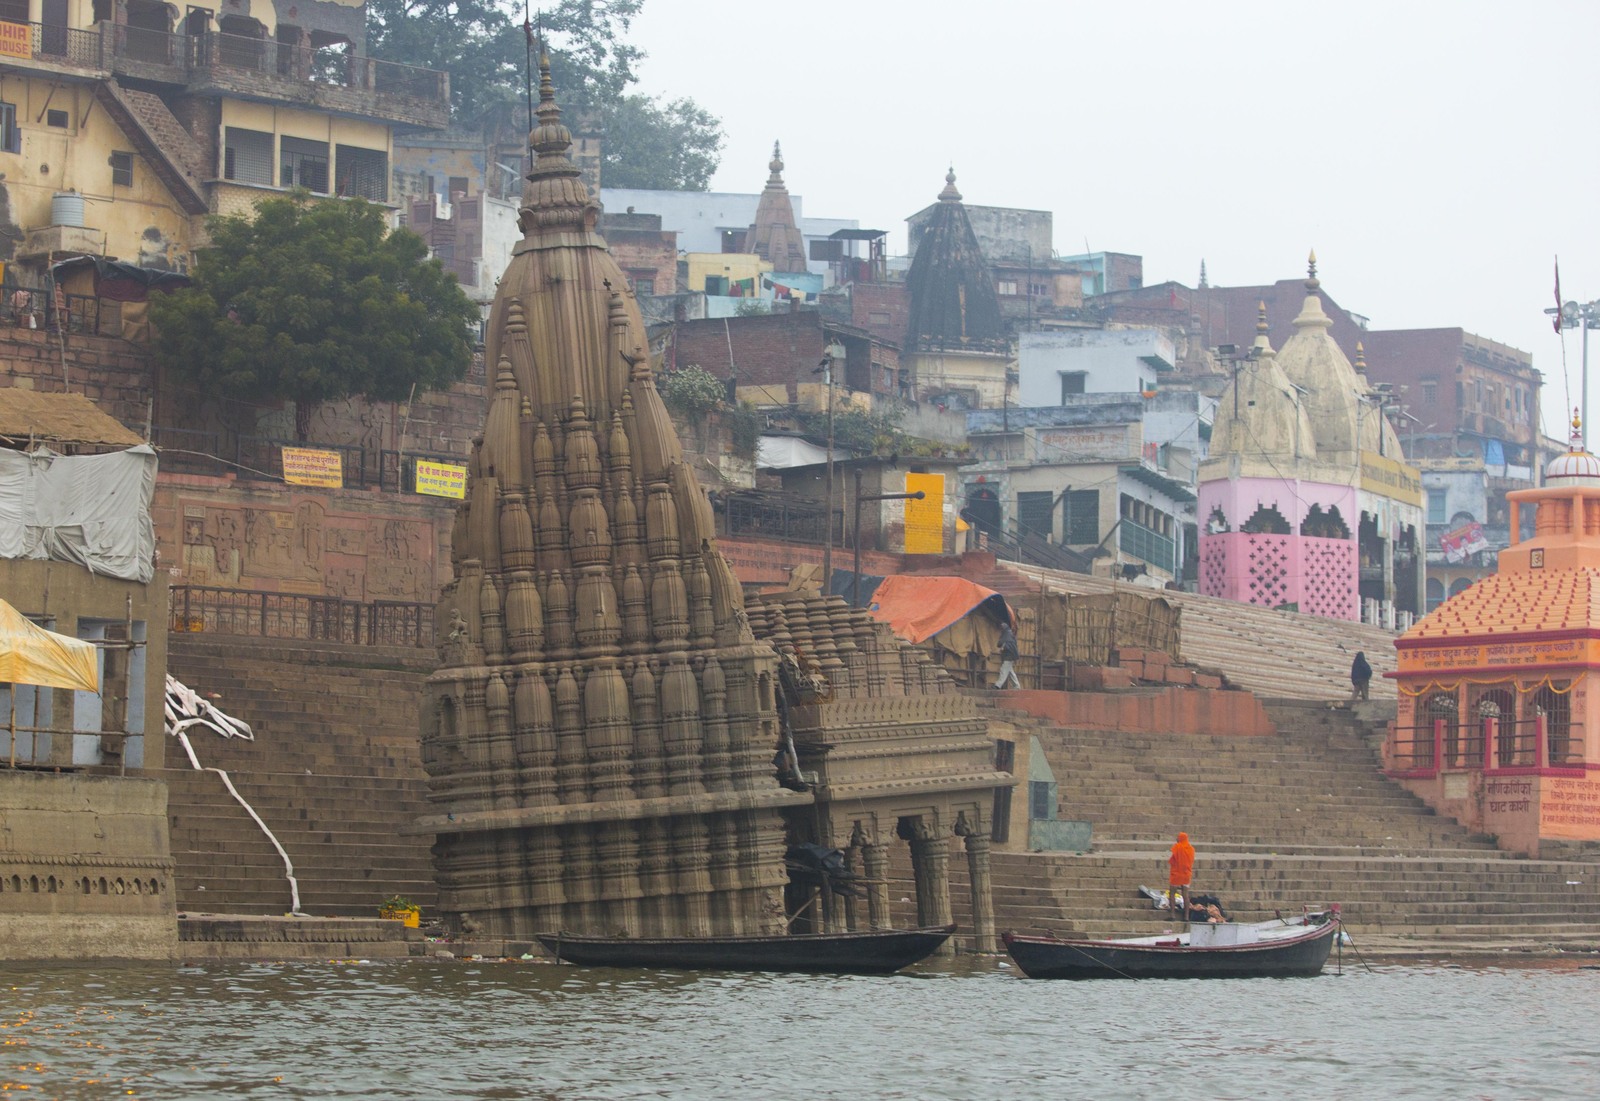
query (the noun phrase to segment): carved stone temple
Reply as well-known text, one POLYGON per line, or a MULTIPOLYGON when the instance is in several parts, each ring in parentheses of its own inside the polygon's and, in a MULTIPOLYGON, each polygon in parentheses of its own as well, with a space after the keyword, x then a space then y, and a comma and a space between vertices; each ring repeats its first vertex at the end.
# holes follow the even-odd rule
POLYGON ((438 606, 442 666, 428 679, 420 733, 435 811, 417 826, 436 835, 435 864, 444 912, 470 915, 483 936, 522 937, 542 931, 646 935, 734 934, 889 924, 889 847, 907 842, 921 922, 950 919, 949 839, 965 838, 980 946, 993 948, 987 873, 989 815, 1013 777, 995 769, 986 725, 936 668, 838 599, 802 598, 746 611, 742 590, 715 544, 712 512, 686 464, 653 380, 640 312, 595 226, 598 209, 573 162, 545 63, 518 243, 491 310, 485 352, 495 384, 452 536, 455 579, 438 606), (830 893, 822 906, 789 878, 786 850, 806 842, 845 850, 865 884, 865 913, 830 893))

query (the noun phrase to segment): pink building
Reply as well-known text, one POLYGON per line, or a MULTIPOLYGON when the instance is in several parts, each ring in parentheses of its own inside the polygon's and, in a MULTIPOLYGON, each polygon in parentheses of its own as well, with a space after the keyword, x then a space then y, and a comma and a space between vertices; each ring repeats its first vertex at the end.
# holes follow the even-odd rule
POLYGON ((1260 307, 1256 341, 1247 356, 1233 363, 1233 377, 1219 401, 1208 459, 1199 474, 1199 589, 1202 593, 1270 607, 1292 606, 1303 612, 1339 619, 1393 623, 1420 607, 1422 498, 1419 472, 1404 462, 1397 435, 1383 413, 1383 396, 1367 383, 1360 355, 1353 366, 1328 333, 1332 323, 1322 307, 1313 256, 1304 305, 1281 352, 1271 348, 1264 304, 1260 307))

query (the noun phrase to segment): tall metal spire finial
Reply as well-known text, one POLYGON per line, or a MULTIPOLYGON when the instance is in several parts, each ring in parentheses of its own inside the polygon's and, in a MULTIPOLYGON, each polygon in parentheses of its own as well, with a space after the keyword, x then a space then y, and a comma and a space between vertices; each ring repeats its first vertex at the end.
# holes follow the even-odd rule
POLYGON ((1306 281, 1306 286, 1308 293, 1314 293, 1320 285, 1317 275, 1317 261, 1314 248, 1309 252, 1308 261, 1308 277, 1306 281))
POLYGON ((1581 412, 1580 407, 1574 407, 1571 421, 1570 450, 1574 453, 1580 453, 1586 451, 1581 412))
POLYGON ((1354 366, 1357 373, 1364 376, 1367 372, 1367 366, 1364 353, 1364 347, 1363 343, 1358 341, 1356 348, 1356 356, 1354 366))
POLYGON ((1264 300, 1258 300, 1258 316, 1256 328, 1257 332, 1261 334, 1266 334, 1269 328, 1267 318, 1267 308, 1264 300))

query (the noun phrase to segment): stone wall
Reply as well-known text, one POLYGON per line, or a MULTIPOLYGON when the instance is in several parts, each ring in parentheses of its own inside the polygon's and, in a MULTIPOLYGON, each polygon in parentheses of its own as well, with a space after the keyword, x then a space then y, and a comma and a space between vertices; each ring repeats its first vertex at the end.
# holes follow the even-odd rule
POLYGON ((64 348, 60 335, 43 329, 2 328, 0 338, 0 384, 47 393, 60 393, 69 388, 90 398, 105 412, 131 429, 142 432, 155 392, 155 376, 147 355, 134 345, 117 338, 74 333, 66 335, 64 348))
POLYGON ((3 771, 0 780, 0 960, 170 959, 178 952, 172 861, 168 844, 166 784, 156 780, 3 771))

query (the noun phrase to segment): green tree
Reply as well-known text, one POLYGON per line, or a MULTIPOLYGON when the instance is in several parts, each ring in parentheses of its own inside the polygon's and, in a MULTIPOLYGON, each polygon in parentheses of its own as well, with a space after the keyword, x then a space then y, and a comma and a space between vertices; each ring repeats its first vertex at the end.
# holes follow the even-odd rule
MULTIPOLYGON (((626 91, 637 80, 636 67, 645 54, 624 39, 644 0, 562 0, 539 13, 539 30, 548 44, 553 77, 568 125, 603 135, 603 179, 606 186, 704 190, 719 163, 723 139, 719 121, 691 99, 656 100, 626 91)), ((368 0, 368 47, 374 57, 450 73, 453 117, 458 126, 527 133, 531 127, 526 108, 528 41, 521 13, 510 0, 368 0)))
POLYGON ((245 401, 284 400, 294 401, 297 438, 307 438, 311 413, 321 403, 357 394, 380 400, 405 400, 412 389, 443 389, 464 377, 472 356, 480 312, 417 236, 407 231, 388 232, 384 210, 362 200, 311 200, 304 192, 261 202, 253 219, 237 216, 213 218, 209 226, 213 244, 199 255, 190 288, 151 299, 157 357, 163 368, 209 392, 245 401))

